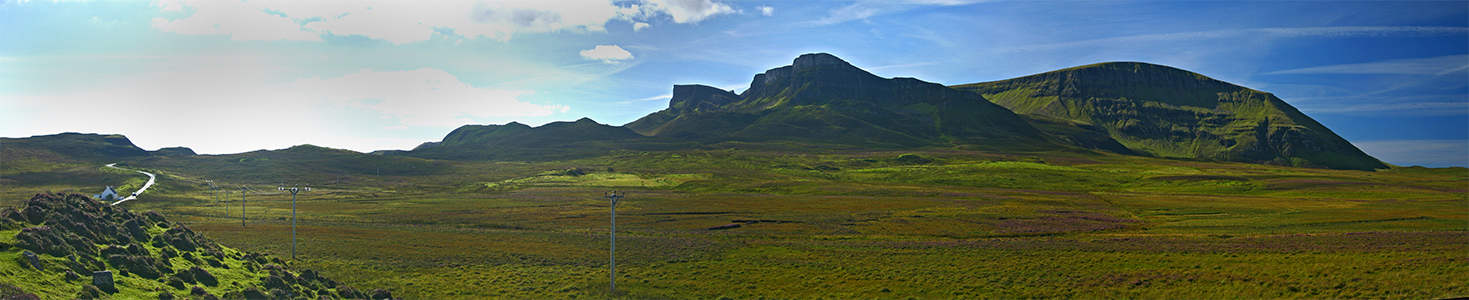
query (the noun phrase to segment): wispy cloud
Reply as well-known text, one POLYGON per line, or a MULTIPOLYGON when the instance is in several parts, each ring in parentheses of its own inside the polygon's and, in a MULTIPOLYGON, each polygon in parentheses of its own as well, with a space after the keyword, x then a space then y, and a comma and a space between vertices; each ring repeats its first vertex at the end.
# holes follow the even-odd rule
POLYGON ((859 1, 852 4, 831 10, 827 15, 811 23, 815 25, 829 25, 843 23, 858 20, 862 20, 877 16, 906 11, 925 6, 949 6, 966 5, 985 1, 981 0, 894 0, 880 1, 859 1))
POLYGON ((1295 74, 1348 74, 1373 76, 1372 80, 1362 81, 1350 79, 1339 87, 1326 88, 1316 87, 1305 87, 1314 90, 1314 95, 1289 99, 1298 103, 1300 110, 1311 113, 1362 115, 1436 116, 1469 115, 1469 104, 1461 90, 1469 86, 1464 79, 1469 72, 1469 55, 1451 55, 1442 57, 1385 60, 1375 62, 1319 66, 1271 72, 1264 74, 1280 76, 1295 74))
POLYGON ((1310 37, 1399 36, 1440 36, 1469 34, 1469 27, 1398 26, 1338 26, 1333 27, 1267 28, 1214 30, 1140 35, 1095 39, 1058 43, 1013 47, 1002 50, 1008 52, 1024 52, 1048 50, 1114 46, 1139 46, 1163 42, 1174 42, 1196 40, 1211 40, 1233 38, 1269 38, 1310 37))
MULTIPOLYGON (((1303 105, 1299 108, 1306 113, 1334 113, 1338 114, 1349 113, 1384 113, 1407 114, 1425 116, 1460 115, 1469 114, 1469 102, 1416 102, 1394 103, 1369 103, 1347 104, 1311 102, 1311 105, 1303 105)), ((1457 95, 1449 97, 1461 97, 1464 95, 1457 95)))
POLYGON ((867 68, 863 68, 869 71, 881 71, 895 69, 899 69, 933 65, 939 62, 920 62, 918 63, 899 64, 882 66, 867 68))
POLYGON ((1450 55, 1430 58, 1406 59, 1399 59, 1365 63, 1332 65, 1285 70, 1265 73, 1266 74, 1393 74, 1416 75, 1442 75, 1469 70, 1469 55, 1450 55))
POLYGON ((648 97, 638 99, 634 99, 634 101, 645 101, 666 100, 671 99, 673 95, 671 94, 662 94, 660 95, 659 95, 648 97))
POLYGON ((523 33, 575 32, 581 33, 606 32, 605 26, 609 21, 619 20, 633 23, 635 31, 641 31, 667 15, 675 23, 690 25, 718 15, 741 13, 730 5, 711 0, 642 0, 616 3, 606 0, 518 1, 509 0, 492 1, 269 1, 162 0, 156 5, 160 11, 174 15, 193 12, 185 16, 153 18, 152 26, 162 31, 191 35, 226 35, 237 41, 322 41, 323 35, 358 36, 400 44, 428 41, 440 33, 467 39, 485 38, 506 42, 515 35, 523 33))
POLYGON ((1365 152, 1385 162, 1396 165, 1405 166, 1421 165, 1430 167, 1469 166, 1469 140, 1373 140, 1369 141, 1354 142, 1353 144, 1365 152))

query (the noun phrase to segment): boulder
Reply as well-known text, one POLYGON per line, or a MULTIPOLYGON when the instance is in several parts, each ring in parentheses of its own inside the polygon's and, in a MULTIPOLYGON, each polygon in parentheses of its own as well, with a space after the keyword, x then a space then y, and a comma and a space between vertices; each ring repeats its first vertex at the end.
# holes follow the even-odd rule
POLYGON ((102 270, 93 272, 93 280, 92 285, 104 291, 116 291, 114 284, 112 273, 110 270, 102 270))
POLYGON ((23 251, 23 255, 27 260, 32 267, 37 270, 42 270, 39 258, 36 254, 30 251, 23 251))

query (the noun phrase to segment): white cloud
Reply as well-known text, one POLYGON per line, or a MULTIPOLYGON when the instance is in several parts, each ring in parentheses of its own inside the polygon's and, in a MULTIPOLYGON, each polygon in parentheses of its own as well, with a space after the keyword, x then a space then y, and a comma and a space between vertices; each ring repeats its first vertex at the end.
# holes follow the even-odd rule
POLYGON ((645 0, 644 5, 645 9, 670 15, 675 23, 697 23, 708 18, 718 15, 723 14, 737 13, 737 11, 728 5, 710 0, 645 0))
POLYGON ((769 16, 773 16, 774 10, 774 8, 770 6, 758 6, 757 9, 760 13, 761 15, 769 17, 769 16))
POLYGON ((537 105, 515 99, 530 92, 477 88, 461 81, 453 75, 439 69, 422 68, 417 70, 380 72, 367 70, 334 78, 322 78, 318 77, 299 79, 291 84, 313 98, 341 103, 353 107, 380 112, 385 117, 398 118, 402 125, 414 126, 453 127, 476 122, 473 117, 541 116, 564 111, 570 108, 563 105, 537 105))
POLYGON ((1462 72, 1469 68, 1469 55, 1452 55, 1428 58, 1387 60, 1377 62, 1320 66, 1271 72, 1265 74, 1394 74, 1417 75, 1442 75, 1457 72, 1462 72))
POLYGON ((635 22, 633 25, 633 30, 636 32, 651 26, 649 23, 639 22, 635 22))
POLYGON ((578 53, 585 59, 592 60, 599 60, 610 63, 631 59, 633 58, 633 55, 629 52, 616 45, 598 45, 593 49, 583 50, 578 53))

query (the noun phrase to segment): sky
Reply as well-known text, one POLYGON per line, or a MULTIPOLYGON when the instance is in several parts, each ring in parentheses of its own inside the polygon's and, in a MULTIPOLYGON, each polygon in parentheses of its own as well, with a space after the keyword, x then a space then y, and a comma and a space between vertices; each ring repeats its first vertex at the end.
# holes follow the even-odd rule
POLYGON ((666 107, 674 84, 703 84, 742 92, 755 74, 787 64, 802 53, 827 52, 883 77, 911 77, 948 85, 1000 80, 1097 62, 1138 61, 1173 66, 1276 95, 1372 155, 1393 165, 1469 166, 1469 1, 985 1, 947 0, 815 1, 650 0, 451 1, 28 1, 0 0, 0 137, 22 137, 70 132, 124 134, 144 150, 184 145, 202 154, 226 154, 307 144, 365 152, 409 148, 441 138, 460 125, 518 122, 533 126, 588 117, 603 124, 621 125, 666 107))

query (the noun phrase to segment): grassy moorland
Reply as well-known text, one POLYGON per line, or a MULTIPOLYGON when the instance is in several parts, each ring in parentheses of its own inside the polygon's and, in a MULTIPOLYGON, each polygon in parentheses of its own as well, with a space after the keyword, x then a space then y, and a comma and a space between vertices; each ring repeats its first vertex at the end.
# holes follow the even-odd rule
MULTIPOLYGON (((1399 168, 1370 172, 1160 159, 1063 151, 1011 154, 949 150, 886 152, 825 150, 803 151, 723 149, 674 151, 615 151, 603 156, 550 162, 458 162, 384 156, 352 165, 284 156, 262 160, 260 155, 161 157, 128 161, 123 165, 158 172, 159 184, 139 200, 124 204, 134 211, 156 210, 221 244, 240 250, 290 257, 290 194, 273 191, 280 180, 313 186, 299 199, 299 259, 292 263, 354 286, 382 287, 409 299, 504 298, 607 298, 608 204, 602 193, 612 190, 632 191, 618 209, 618 298, 866 298, 873 299, 1005 297, 1125 298, 1439 298, 1469 295, 1469 170, 1399 168), (205 180, 233 190, 232 199, 217 204, 205 180), (238 184, 260 189, 247 193, 242 227, 238 184)), ((62 174, 32 178, 7 171, 2 205, 17 205, 17 195, 49 189, 88 192, 103 181, 128 186, 138 176, 80 164, 25 169, 24 174, 62 174)))

